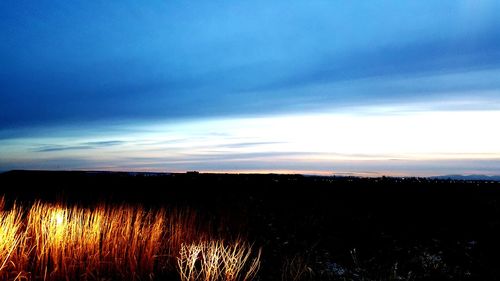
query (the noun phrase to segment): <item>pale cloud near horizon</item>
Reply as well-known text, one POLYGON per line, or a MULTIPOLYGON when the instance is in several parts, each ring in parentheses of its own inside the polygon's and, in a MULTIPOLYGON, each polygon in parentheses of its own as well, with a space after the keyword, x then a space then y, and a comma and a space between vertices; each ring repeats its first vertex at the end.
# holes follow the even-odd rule
POLYGON ((391 107, 389 111, 383 108, 359 109, 353 108, 349 111, 278 115, 241 118, 223 118, 203 119, 172 123, 127 124, 127 132, 110 134, 105 130, 89 135, 37 137, 0 141, 0 169, 7 170, 16 168, 157 171, 173 172, 190 170, 232 172, 287 172, 294 173, 379 175, 428 176, 459 173, 464 174, 478 173, 492 175, 500 172, 500 132, 496 129, 496 120, 500 120, 500 110, 430 110, 417 110, 418 106, 403 105, 391 107))

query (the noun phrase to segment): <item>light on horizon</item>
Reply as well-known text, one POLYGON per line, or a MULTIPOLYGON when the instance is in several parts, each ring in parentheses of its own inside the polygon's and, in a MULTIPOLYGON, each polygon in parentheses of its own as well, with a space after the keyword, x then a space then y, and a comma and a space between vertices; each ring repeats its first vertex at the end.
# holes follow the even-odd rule
POLYGON ((239 118, 204 119, 164 124, 160 122, 130 124, 121 132, 116 128, 117 133, 110 135, 105 128, 99 129, 89 138, 78 135, 71 138, 55 135, 48 138, 31 138, 3 141, 2 147, 9 147, 9 151, 3 151, 7 163, 0 162, 3 169, 8 169, 8 163, 31 163, 33 168, 50 169, 61 167, 69 169, 163 171, 183 171, 190 170, 230 172, 274 172, 278 171, 325 174, 334 171, 360 173, 407 175, 439 175, 458 171, 463 173, 474 172, 472 164, 482 163, 493 170, 500 160, 500 132, 494 129, 496 120, 500 120, 500 111, 403 111, 396 108, 390 112, 365 113, 354 110, 350 112, 332 112, 239 118), (431 165, 424 170, 421 166, 425 163, 443 163, 431 165), (402 168, 395 162, 400 161, 402 168))

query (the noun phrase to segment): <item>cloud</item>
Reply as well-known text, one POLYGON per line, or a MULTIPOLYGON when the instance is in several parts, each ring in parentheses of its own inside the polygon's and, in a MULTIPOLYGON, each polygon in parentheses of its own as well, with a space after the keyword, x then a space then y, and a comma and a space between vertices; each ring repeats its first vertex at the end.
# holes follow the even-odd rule
POLYGON ((261 146, 266 145, 270 145, 283 144, 286 142, 271 142, 267 141, 269 142, 244 142, 236 143, 224 144, 216 146, 216 148, 244 148, 261 146))
POLYGON ((74 3, 79 9, 70 9, 56 2, 51 5, 39 4, 28 7, 12 3, 4 8, 0 32, 1 38, 9 38, 0 49, 0 60, 5 62, 0 70, 0 131, 25 127, 111 122, 115 120, 171 120, 249 115, 254 116, 357 105, 419 100, 424 101, 429 98, 452 98, 458 93, 475 92, 475 96, 481 96, 483 91, 499 90, 498 79, 483 79, 477 73, 487 69, 498 74, 500 67, 500 33, 496 27, 498 21, 493 8, 476 10, 471 14, 459 4, 432 3, 433 16, 429 16, 429 3, 388 3, 381 5, 366 3, 353 3, 342 5, 326 2, 307 4, 278 1, 272 3, 256 1, 245 3, 198 4, 192 7, 171 3, 138 5, 130 2, 105 5, 82 2, 74 3), (457 79, 440 82, 439 77, 458 72, 457 79), (38 25, 36 20, 45 22, 46 28, 42 30, 29 27, 38 25), (412 12, 411 20, 405 17, 403 11, 412 12), (145 12, 132 15, 131 10, 145 12), (207 12, 198 14, 197 8, 207 12), (73 30, 83 30, 76 35, 73 30))
POLYGON ((47 145, 43 145, 38 147, 34 149, 34 152, 55 152, 59 151, 82 150, 89 150, 107 147, 115 146, 120 145, 126 143, 122 141, 113 140, 115 141, 101 141, 89 142, 85 142, 75 145, 63 145, 59 144, 47 145))
POLYGON ((126 142, 122 141, 114 140, 112 141, 102 141, 86 142, 82 144, 85 145, 93 147, 106 147, 111 146, 120 145, 126 142))
POLYGON ((34 150, 36 152, 54 152, 58 151, 75 150, 88 149, 92 149, 92 147, 90 146, 74 146, 54 145, 49 145, 47 146, 43 146, 34 150))

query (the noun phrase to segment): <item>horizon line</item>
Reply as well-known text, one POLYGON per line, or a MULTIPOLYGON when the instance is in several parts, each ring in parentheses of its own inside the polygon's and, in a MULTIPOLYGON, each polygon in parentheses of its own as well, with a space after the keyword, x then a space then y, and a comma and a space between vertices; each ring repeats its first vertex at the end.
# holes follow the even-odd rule
POLYGON ((500 178, 500 174, 496 175, 474 174, 454 174, 426 176, 418 175, 396 175, 372 173, 357 173, 353 172, 349 173, 330 173, 322 172, 310 173, 313 171, 309 171, 307 173, 296 171, 278 171, 274 170, 264 171, 253 171, 249 170, 243 171, 235 171, 213 170, 209 171, 205 170, 165 171, 129 170, 103 170, 81 169, 11 169, 13 170, 0 171, 0 175, 15 172, 43 172, 70 173, 74 172, 89 173, 107 173, 148 174, 158 174, 162 175, 179 174, 226 175, 285 175, 329 177, 337 177, 370 178, 401 178, 399 179, 412 178, 439 179, 453 179, 453 177, 464 178, 465 180, 469 177, 480 177, 485 179, 492 179, 496 181, 500 180, 495 178, 500 178))

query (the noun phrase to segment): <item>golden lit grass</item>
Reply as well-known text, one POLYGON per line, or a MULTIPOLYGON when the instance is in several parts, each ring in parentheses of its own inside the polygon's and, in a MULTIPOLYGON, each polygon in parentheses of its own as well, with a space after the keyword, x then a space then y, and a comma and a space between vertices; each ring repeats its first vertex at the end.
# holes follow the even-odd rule
MULTIPOLYGON (((0 196, 0 280, 150 280, 155 278, 156 274, 175 270, 176 260, 183 260, 186 255, 187 245, 195 245, 194 241, 208 241, 207 235, 201 235, 197 225, 195 213, 190 211, 147 210, 143 208, 124 205, 111 207, 103 204, 91 209, 35 202, 28 209, 14 205, 6 210, 4 200, 0 196)), ((204 255, 202 269, 196 269, 196 273, 188 273, 191 279, 186 279, 181 275, 181 280, 250 280, 249 278, 241 279, 243 267, 246 269, 252 247, 242 242, 227 244, 220 242, 198 242, 201 248, 200 252, 190 254, 191 256, 204 255), (195 279, 191 274, 198 274, 195 279)), ((258 258, 250 264, 248 277, 252 277, 258 269, 258 258)))
POLYGON ((193 281, 197 280, 212 281, 239 281, 252 280, 255 276, 260 266, 260 260, 261 252, 260 248, 252 259, 252 245, 241 241, 237 241, 232 243, 224 243, 224 241, 204 241, 190 244, 183 244, 181 248, 180 254, 177 260, 179 273, 182 281, 193 281))
POLYGON ((21 242, 22 237, 21 232, 21 213, 15 205, 10 211, 3 211, 3 197, 0 201, 0 279, 6 279, 6 273, 14 269, 16 265, 12 262, 16 257, 16 249, 21 242))

